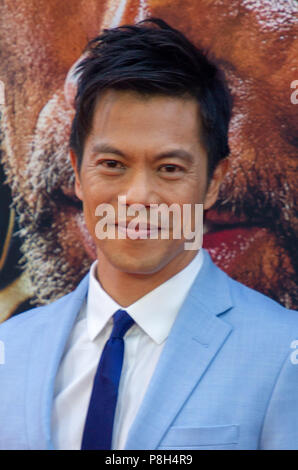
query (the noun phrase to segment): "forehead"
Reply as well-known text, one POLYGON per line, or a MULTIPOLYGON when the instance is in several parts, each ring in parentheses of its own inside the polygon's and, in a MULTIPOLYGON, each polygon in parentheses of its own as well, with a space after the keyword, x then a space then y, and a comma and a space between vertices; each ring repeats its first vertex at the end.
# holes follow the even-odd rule
POLYGON ((91 131, 88 137, 92 139, 97 139, 106 138, 138 141, 143 144, 156 141, 163 142, 171 141, 184 143, 191 142, 198 142, 201 129, 201 120, 198 102, 192 97, 187 95, 175 97, 171 96, 154 94, 155 95, 146 95, 131 91, 107 90, 98 97, 95 107, 92 122, 91 131))

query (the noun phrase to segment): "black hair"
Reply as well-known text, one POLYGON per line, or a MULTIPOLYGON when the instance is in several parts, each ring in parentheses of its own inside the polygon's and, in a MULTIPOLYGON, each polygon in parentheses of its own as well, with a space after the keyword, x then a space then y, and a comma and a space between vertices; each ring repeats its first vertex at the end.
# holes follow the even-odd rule
POLYGON ((228 135, 228 127, 231 114, 231 98, 222 71, 208 58, 206 54, 187 39, 184 34, 168 25, 165 21, 157 18, 151 18, 132 25, 126 25, 104 30, 99 36, 90 41, 85 50, 85 55, 76 68, 76 73, 79 74, 77 95, 75 101, 76 111, 71 130, 70 145, 77 157, 79 169, 82 161, 85 139, 90 131, 96 102, 101 93, 107 89, 124 90, 131 90, 144 95, 190 96, 197 100, 202 121, 203 133, 203 140, 208 156, 208 178, 209 180, 218 162, 229 154, 228 135))

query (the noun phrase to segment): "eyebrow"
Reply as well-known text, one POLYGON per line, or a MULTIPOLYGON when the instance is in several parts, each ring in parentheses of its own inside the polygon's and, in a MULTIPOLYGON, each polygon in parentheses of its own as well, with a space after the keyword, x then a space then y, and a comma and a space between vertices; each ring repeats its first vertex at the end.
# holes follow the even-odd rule
POLYGON ((194 156, 190 153, 187 151, 183 149, 174 149, 172 150, 166 151, 159 154, 158 155, 156 158, 157 161, 162 159, 169 158, 178 158, 186 161, 190 163, 193 163, 194 161, 194 156))
POLYGON ((92 153, 94 154, 98 153, 102 153, 115 154, 120 156, 125 157, 125 154, 118 149, 117 148, 105 143, 101 143, 99 144, 95 144, 93 148, 92 149, 92 153))
MULTIPOLYGON (((183 149, 172 149, 174 150, 169 150, 158 154, 155 159, 157 161, 168 158, 178 158, 186 161, 189 163, 194 163, 194 156, 189 152, 183 149)), ((99 143, 94 145, 92 149, 93 154, 101 153, 112 154, 120 156, 124 158, 127 157, 124 153, 115 147, 109 144, 105 143, 99 143)))

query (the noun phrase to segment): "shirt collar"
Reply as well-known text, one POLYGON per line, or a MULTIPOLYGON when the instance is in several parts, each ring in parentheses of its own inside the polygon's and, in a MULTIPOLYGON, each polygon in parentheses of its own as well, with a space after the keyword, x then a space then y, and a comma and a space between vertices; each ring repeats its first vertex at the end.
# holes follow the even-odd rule
POLYGON ((203 264, 203 249, 200 249, 194 258, 185 268, 156 288, 139 299, 128 307, 123 307, 107 294, 96 277, 97 261, 93 263, 90 270, 88 296, 87 299, 87 329, 90 340, 93 341, 105 326, 111 319, 114 313, 119 309, 125 309, 143 331, 151 337, 154 342, 161 344, 167 337, 190 288, 203 264))

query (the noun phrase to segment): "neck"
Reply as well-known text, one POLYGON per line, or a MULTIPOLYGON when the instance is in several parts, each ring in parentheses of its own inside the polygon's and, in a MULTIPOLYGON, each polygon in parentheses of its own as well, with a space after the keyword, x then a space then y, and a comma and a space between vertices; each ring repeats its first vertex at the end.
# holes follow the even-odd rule
POLYGON ((183 252, 174 258, 162 268, 153 273, 145 274, 127 272, 119 269, 107 261, 102 252, 98 258, 97 271, 97 278, 104 290, 122 307, 127 307, 175 275, 187 266, 197 254, 197 251, 183 252))

